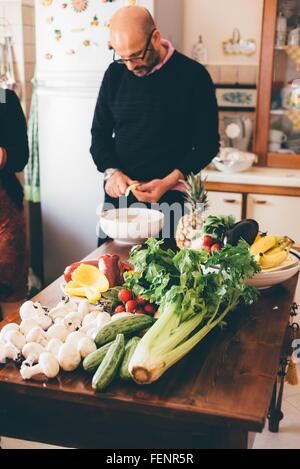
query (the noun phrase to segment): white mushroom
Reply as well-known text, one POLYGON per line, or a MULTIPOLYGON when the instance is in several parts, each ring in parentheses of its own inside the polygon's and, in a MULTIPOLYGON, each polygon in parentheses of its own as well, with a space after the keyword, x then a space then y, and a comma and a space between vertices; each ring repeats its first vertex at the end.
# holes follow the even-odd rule
POLYGON ((19 311, 20 317, 22 320, 34 318, 32 317, 36 316, 36 308, 34 308, 34 304, 33 302, 29 300, 22 304, 19 311))
POLYGON ((82 318, 83 318, 90 313, 91 309, 91 306, 88 300, 81 300, 78 306, 78 311, 81 315, 82 313, 82 318))
POLYGON ((40 355, 38 364, 33 366, 29 366, 25 365, 21 367, 20 372, 23 379, 30 379, 36 375, 40 374, 44 374, 47 378, 54 378, 58 375, 59 371, 59 365, 58 361, 55 356, 48 352, 44 352, 40 355))
POLYGON ((5 335, 5 342, 14 346, 20 352, 26 343, 26 339, 24 335, 19 332, 12 330, 10 331, 8 331, 5 335))
POLYGON ((40 355, 45 351, 43 347, 40 344, 31 342, 25 345, 22 350, 22 355, 24 356, 25 360, 21 366, 26 365, 31 366, 36 363, 38 363, 40 355))
POLYGON ((69 332, 64 325, 60 324, 54 324, 49 328, 47 332, 47 336, 48 340, 51 340, 53 338, 57 338, 64 342, 69 334, 69 332))
POLYGON ((19 350, 13 345, 9 343, 4 344, 4 346, 2 342, 2 345, 0 345, 0 363, 4 364, 5 362, 6 364, 6 359, 18 360, 21 356, 21 354, 19 350))
POLYGON ((98 329, 93 327, 89 329, 85 332, 86 336, 94 341, 98 331, 98 329))
POLYGON ((48 341, 47 338, 46 332, 39 326, 37 326, 30 330, 26 336, 26 340, 28 343, 33 342, 37 343, 44 347, 46 346, 48 341))
POLYGON ((52 319, 47 315, 45 314, 40 314, 34 317, 34 318, 38 323, 39 326, 45 331, 46 331, 50 328, 53 323, 52 319))
POLYGON ((34 319, 23 319, 20 325, 20 331, 23 335, 27 336, 28 333, 34 328, 39 326, 38 322, 34 319))
POLYGON ((54 338, 50 340, 47 345, 46 350, 51 353, 52 353, 57 359, 60 348, 63 344, 63 343, 60 339, 56 338, 54 338))
POLYGON ((84 317, 84 318, 82 322, 82 327, 85 328, 87 327, 85 326, 90 326, 91 328, 91 324, 96 322, 96 319, 99 313, 99 311, 93 311, 84 317))
POLYGON ((15 323, 10 323, 8 324, 7 324, 1 329, 0 336, 3 340, 5 340, 5 336, 6 332, 11 331, 11 330, 19 332, 19 325, 15 323))
POLYGON ((77 349, 79 352, 82 358, 82 359, 86 358, 89 354, 95 351, 96 351, 97 348, 93 340, 87 337, 83 337, 78 343, 77 349))
POLYGON ((59 364, 64 371, 73 371, 80 365, 81 361, 81 356, 77 349, 71 344, 64 343, 61 347, 59 351, 58 358, 59 364))
POLYGON ((58 319, 63 319, 68 313, 72 312, 77 311, 77 304, 73 301, 64 302, 62 299, 54 308, 53 308, 49 310, 49 315, 54 322, 58 319))
POLYGON ((97 317, 96 320, 96 325, 98 329, 102 328, 103 327, 108 323, 111 322, 111 317, 109 313, 105 312, 100 312, 97 317))
POLYGON ((67 314, 63 321, 64 326, 71 332, 77 331, 81 328, 81 324, 80 313, 76 312, 72 312, 67 314))
POLYGON ((66 343, 72 345, 77 349, 79 341, 87 336, 81 331, 77 331, 69 334, 66 340, 66 343))

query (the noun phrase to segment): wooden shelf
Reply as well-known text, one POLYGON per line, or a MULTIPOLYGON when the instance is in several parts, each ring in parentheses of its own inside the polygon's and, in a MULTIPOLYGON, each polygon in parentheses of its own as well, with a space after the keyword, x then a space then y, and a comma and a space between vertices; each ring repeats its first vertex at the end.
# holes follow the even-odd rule
POLYGON ((290 113, 291 111, 294 112, 300 112, 300 109, 278 109, 274 110, 271 110, 270 113, 272 115, 284 115, 290 113))

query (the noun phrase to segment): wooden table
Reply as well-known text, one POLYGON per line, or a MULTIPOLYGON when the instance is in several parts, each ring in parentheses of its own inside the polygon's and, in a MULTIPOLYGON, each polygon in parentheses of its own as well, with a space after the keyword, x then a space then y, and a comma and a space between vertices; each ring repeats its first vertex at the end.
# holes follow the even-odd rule
MULTIPOLYGON (((104 393, 95 393, 91 387, 91 377, 81 370, 71 373, 61 373, 57 379, 46 382, 22 381, 16 366, 11 363, 0 368, 0 435, 38 441, 65 446, 83 448, 173 448, 177 449, 210 448, 251 448, 254 434, 263 430, 273 395, 271 424, 276 431, 281 417, 280 408, 275 406, 277 396, 273 393, 282 353, 297 281, 295 277, 285 284, 264 292, 257 304, 249 308, 241 308, 232 315, 226 330, 213 332, 186 357, 171 369, 156 383, 144 387, 133 384, 115 383, 104 393)), ((62 279, 59 279, 34 298, 48 306, 56 305, 61 295, 59 284, 62 279)), ((94 258, 104 253, 117 253, 123 258, 127 257, 129 249, 120 247, 113 243, 107 243, 87 257, 94 258)), ((17 321, 18 313, 10 317, 7 322, 17 321)))

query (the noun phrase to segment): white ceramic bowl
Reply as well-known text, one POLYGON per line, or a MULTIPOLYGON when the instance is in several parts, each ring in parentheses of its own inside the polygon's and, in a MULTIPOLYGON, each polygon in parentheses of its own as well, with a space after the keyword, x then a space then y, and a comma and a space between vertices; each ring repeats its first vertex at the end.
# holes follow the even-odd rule
POLYGON ((270 271, 266 270, 258 273, 251 279, 247 280, 247 284, 254 286, 260 289, 266 289, 278 284, 282 283, 290 279, 300 271, 300 261, 298 255, 292 253, 291 255, 297 259, 297 261, 289 267, 285 268, 281 270, 274 270, 270 271))
POLYGON ((150 237, 156 237, 162 229, 164 224, 164 214, 156 210, 137 208, 125 208, 123 209, 114 209, 103 212, 100 217, 100 224, 101 228, 105 234, 119 243, 132 244, 140 244, 150 237))
POLYGON ((237 150, 229 151, 229 149, 223 149, 224 151, 220 153, 220 155, 213 159, 213 163, 218 170, 222 172, 231 174, 246 171, 250 169, 253 165, 257 159, 256 155, 251 153, 244 153, 237 150))

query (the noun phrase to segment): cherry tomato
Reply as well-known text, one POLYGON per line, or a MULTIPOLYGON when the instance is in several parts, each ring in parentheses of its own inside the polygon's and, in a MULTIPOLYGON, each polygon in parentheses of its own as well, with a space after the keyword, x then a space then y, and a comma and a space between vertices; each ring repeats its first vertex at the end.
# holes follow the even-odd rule
POLYGON ((220 244, 216 243, 217 244, 213 244, 211 248, 211 253, 215 252, 216 251, 220 251, 222 248, 220 244))
POLYGON ((131 290, 125 289, 123 289, 119 291, 118 296, 119 300, 125 303, 126 303, 131 300, 132 300, 132 294, 131 290))
POLYGON ((135 314, 142 315, 146 314, 145 313, 143 309, 137 309, 135 312, 135 314))
POLYGON ((125 308, 124 305, 120 305, 116 307, 114 311, 115 314, 121 313, 125 312, 125 308))
POLYGON ((213 242, 213 238, 209 235, 204 235, 202 243, 203 246, 208 246, 208 247, 212 245, 213 242))
POLYGON ((137 308, 137 302, 134 300, 130 300, 128 301, 127 301, 125 306, 126 308, 126 312, 130 312, 130 313, 135 311, 137 308))
POLYGON ((144 308, 144 312, 147 314, 151 315, 155 313, 157 309, 156 305, 150 304, 146 304, 144 308))
POLYGON ((147 300, 146 300, 141 296, 143 295, 137 295, 137 301, 139 305, 143 306, 147 304, 147 300))

